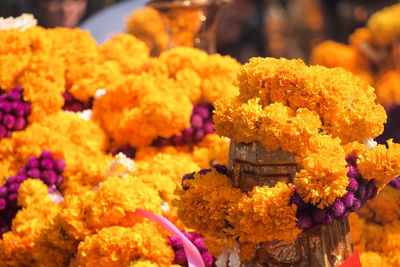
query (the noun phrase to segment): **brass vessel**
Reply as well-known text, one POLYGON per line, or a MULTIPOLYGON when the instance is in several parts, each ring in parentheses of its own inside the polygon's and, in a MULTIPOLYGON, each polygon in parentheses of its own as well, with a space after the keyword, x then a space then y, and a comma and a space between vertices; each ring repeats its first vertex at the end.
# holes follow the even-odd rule
MULTIPOLYGON (((327 226, 323 226, 317 229, 301 233, 293 244, 287 244, 280 240, 276 240, 257 244, 257 250, 252 259, 248 262, 243 264, 243 266, 259 266, 282 267, 296 266, 297 267, 323 267, 338 266, 353 254, 353 246, 348 219, 343 220, 336 220, 331 224, 327 226)), ((260 142, 255 142, 248 144, 231 142, 229 153, 229 159, 228 168, 229 176, 232 177, 234 187, 239 188, 244 192, 250 191, 255 186, 273 186, 280 181, 288 183, 293 183, 294 176, 298 169, 294 154, 289 152, 280 150, 276 151, 267 151, 260 142)))

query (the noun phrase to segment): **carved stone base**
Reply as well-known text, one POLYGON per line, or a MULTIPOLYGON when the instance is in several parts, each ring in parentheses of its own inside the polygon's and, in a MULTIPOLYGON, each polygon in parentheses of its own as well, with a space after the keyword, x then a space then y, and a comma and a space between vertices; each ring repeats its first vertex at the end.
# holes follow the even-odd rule
MULTIPOLYGON (((338 266, 353 254, 353 247, 349 224, 347 219, 341 221, 335 220, 331 225, 321 227, 315 230, 302 233, 293 244, 286 244, 282 241, 278 240, 270 242, 260 243, 254 256, 248 263, 244 263, 243 266, 258 266, 281 267, 285 266, 308 267, 323 267, 338 266)), ((230 147, 228 168, 229 174, 233 181, 234 186, 241 189, 244 192, 250 191, 255 186, 274 186, 278 181, 292 183, 295 174, 298 170, 294 155, 286 151, 266 151, 260 142, 254 142, 250 144, 238 143, 232 142, 230 147)))

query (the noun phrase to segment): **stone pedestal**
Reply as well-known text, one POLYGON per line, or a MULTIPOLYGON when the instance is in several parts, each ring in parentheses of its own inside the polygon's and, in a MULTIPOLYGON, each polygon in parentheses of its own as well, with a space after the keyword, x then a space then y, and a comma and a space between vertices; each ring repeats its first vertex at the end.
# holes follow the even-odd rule
MULTIPOLYGON (((349 224, 347 219, 344 220, 336 220, 328 226, 323 226, 315 230, 305 232, 300 234, 297 240, 292 244, 285 244, 283 241, 279 240, 257 244, 257 251, 251 260, 242 266, 261 266, 286 267, 290 266, 303 267, 319 267, 338 266, 353 254, 353 247, 349 224)), ((273 186, 280 181, 288 183, 293 183, 294 176, 298 169, 294 154, 286 151, 267 151, 260 142, 255 142, 248 144, 232 142, 230 146, 228 169, 229 175, 232 179, 235 187, 239 188, 244 192, 250 191, 255 186, 273 186)))

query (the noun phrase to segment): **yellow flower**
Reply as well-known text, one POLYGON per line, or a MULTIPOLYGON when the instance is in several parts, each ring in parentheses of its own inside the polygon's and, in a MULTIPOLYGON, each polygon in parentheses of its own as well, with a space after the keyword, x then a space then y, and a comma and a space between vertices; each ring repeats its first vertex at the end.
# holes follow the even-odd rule
POLYGON ((378 188, 380 188, 387 184, 394 178, 400 175, 400 163, 399 159, 400 155, 400 144, 393 143, 391 139, 388 142, 388 148, 384 145, 379 145, 375 148, 371 149, 360 155, 357 161, 357 165, 360 172, 364 178, 369 180, 374 179, 378 188))
POLYGON ((229 220, 235 228, 241 242, 249 242, 256 243, 275 240, 283 240, 288 243, 293 242, 301 231, 297 226, 296 212, 297 208, 294 204, 290 205, 290 200, 295 190, 285 183, 278 182, 273 188, 263 187, 256 187, 246 195, 245 193, 238 202, 236 209, 230 212, 229 220))
POLYGON ((397 4, 390 6, 378 11, 371 16, 367 23, 367 28, 371 31, 372 41, 373 44, 379 46, 384 46, 388 45, 396 40, 400 33, 400 21, 397 19, 400 15, 400 4, 397 4))
POLYGON ((98 233, 86 237, 79 245, 76 258, 73 263, 73 266, 128 266, 132 260, 147 259, 152 262, 157 263, 156 266, 170 266, 174 256, 172 249, 168 244, 168 239, 165 233, 161 230, 152 222, 139 223, 132 227, 127 228, 116 226, 101 229, 98 233))
POLYGON ((167 49, 168 36, 162 18, 156 10, 152 8, 147 7, 145 8, 136 10, 130 15, 126 21, 125 30, 129 33, 140 39, 145 42, 148 47, 151 48, 152 54, 158 54, 163 51, 167 49), (151 21, 151 23, 148 22, 151 21))

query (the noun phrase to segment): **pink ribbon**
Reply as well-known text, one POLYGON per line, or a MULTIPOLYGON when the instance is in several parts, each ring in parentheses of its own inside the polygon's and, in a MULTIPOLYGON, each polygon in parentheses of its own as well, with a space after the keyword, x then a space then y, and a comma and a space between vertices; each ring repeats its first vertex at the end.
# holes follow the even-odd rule
POLYGON ((136 209, 136 214, 146 218, 159 224, 166 230, 172 234, 178 237, 182 240, 184 249, 188 262, 189 267, 206 267, 200 253, 194 244, 187 238, 185 236, 176 226, 167 219, 154 213, 144 210, 140 209, 136 209))

